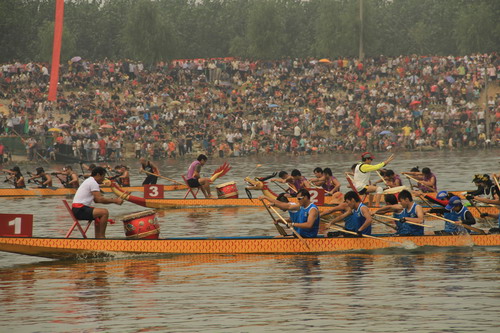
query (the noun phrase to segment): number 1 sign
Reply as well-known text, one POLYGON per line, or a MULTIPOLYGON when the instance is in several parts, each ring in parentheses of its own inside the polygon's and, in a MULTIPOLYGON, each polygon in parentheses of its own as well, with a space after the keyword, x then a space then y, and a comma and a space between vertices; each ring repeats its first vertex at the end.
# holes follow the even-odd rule
POLYGON ((27 214, 0 214, 0 236, 9 237, 32 237, 33 215, 27 214))

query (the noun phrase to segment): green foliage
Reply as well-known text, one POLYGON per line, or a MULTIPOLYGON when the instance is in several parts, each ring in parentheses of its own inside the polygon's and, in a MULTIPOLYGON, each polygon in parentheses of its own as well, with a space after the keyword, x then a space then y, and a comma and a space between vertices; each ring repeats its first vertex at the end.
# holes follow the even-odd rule
MULTIPOLYGON (((364 51, 367 56, 411 54, 436 54, 441 55, 499 51, 500 39, 500 1, 495 0, 247 0, 74 0, 65 2, 64 38, 62 62, 76 55, 91 59, 113 59, 132 58, 149 63, 176 58, 220 57, 231 56, 265 59, 276 59, 288 57, 333 57, 358 55, 361 24, 359 12, 360 1, 364 1, 363 38, 364 51)), ((19 60, 50 59, 52 34, 48 24, 54 22, 55 0, 1 0, 0 5, 0 62, 19 60)))

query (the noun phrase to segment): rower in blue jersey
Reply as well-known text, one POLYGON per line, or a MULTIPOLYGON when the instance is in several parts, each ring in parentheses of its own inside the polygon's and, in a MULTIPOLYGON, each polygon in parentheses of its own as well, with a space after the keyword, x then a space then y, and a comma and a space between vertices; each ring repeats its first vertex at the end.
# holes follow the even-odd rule
POLYGON ((291 227, 295 228, 298 234, 304 238, 312 238, 317 236, 319 229, 320 219, 319 210, 317 206, 310 201, 311 195, 305 188, 298 191, 297 196, 298 204, 291 202, 283 202, 265 197, 258 198, 267 200, 280 209, 287 210, 290 212, 297 212, 297 215, 291 215, 291 227))
POLYGON ((397 198, 396 195, 392 194, 385 194, 384 197, 385 202, 385 206, 379 209, 375 212, 375 215, 383 215, 387 213, 392 212, 392 217, 396 219, 398 219, 396 223, 396 228, 392 227, 396 230, 396 234, 400 235, 401 233, 399 220, 403 217, 403 213, 404 209, 400 203, 399 203, 397 198))
POLYGON ((328 209, 324 211, 320 212, 320 217, 323 218, 323 217, 336 212, 341 212, 341 214, 328 221, 325 228, 328 237, 335 237, 344 236, 345 234, 340 231, 328 232, 328 231, 332 225, 336 225, 339 222, 344 221, 347 225, 352 218, 352 209, 346 204, 348 203, 343 202, 336 206, 328 209))
POLYGON ((350 219, 346 220, 345 229, 351 231, 358 233, 359 236, 364 235, 371 235, 372 227, 371 229, 372 219, 369 208, 361 202, 359 195, 353 191, 349 191, 344 195, 344 200, 351 209, 352 213, 350 219))
POLYGON ((424 217, 423 208, 419 205, 414 202, 411 193, 407 190, 402 190, 398 196, 398 200, 403 208, 403 210, 400 215, 400 220, 396 222, 399 235, 409 236, 410 235, 415 236, 419 236, 424 235, 424 227, 413 224, 415 223, 420 224, 424 224, 424 217), (412 222, 412 224, 406 223, 407 222, 412 222))
MULTIPOLYGON (((462 223, 468 225, 472 225, 476 223, 475 219, 472 214, 462 203, 461 199, 457 196, 453 196, 449 201, 447 206, 445 208, 448 212, 444 213, 444 218, 454 221, 462 223)), ((465 234, 469 231, 462 226, 448 222, 445 222, 445 227, 444 232, 448 234, 465 234)))

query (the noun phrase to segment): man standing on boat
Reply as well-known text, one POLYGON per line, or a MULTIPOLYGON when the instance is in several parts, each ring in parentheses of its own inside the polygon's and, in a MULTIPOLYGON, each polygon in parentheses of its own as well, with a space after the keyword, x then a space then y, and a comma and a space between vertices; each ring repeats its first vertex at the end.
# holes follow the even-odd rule
POLYGON ((106 170, 101 167, 95 167, 91 173, 91 177, 87 178, 79 187, 73 199, 72 208, 73 213, 78 220, 95 220, 95 238, 105 238, 105 233, 108 221, 109 211, 103 208, 96 208, 91 206, 94 202, 97 203, 109 204, 114 203, 120 205, 124 202, 121 198, 107 198, 101 195, 99 184, 100 184, 104 181, 106 174, 106 170))
POLYGON ((145 172, 147 175, 146 179, 143 181, 142 185, 151 184, 156 184, 158 179, 158 175, 160 174, 159 169, 155 164, 150 161, 145 159, 146 158, 140 158, 141 167, 140 169, 140 173, 145 172))
POLYGON ((206 155, 200 154, 195 161, 192 162, 188 169, 186 177, 188 186, 192 188, 201 188, 202 191, 206 198, 212 198, 210 189, 210 185, 212 182, 210 178, 201 178, 201 167, 205 165, 208 159, 206 155))
MULTIPOLYGON (((389 156, 386 160, 378 164, 374 165, 371 164, 374 159, 374 157, 370 152, 366 152, 361 155, 362 161, 356 164, 354 171, 353 182, 357 192, 361 195, 368 193, 375 193, 375 206, 378 207, 380 203, 381 197, 383 191, 382 187, 377 186, 370 184, 370 172, 378 170, 385 167, 389 163, 394 159, 394 155, 389 156)), ((371 206, 371 199, 370 204, 371 206)))
POLYGON ((275 199, 265 198, 275 206, 283 210, 287 210, 291 212, 298 212, 297 216, 291 215, 291 219, 297 221, 291 223, 291 227, 295 229, 299 235, 305 238, 313 238, 317 236, 319 230, 320 218, 319 210, 317 206, 310 201, 311 195, 306 189, 300 189, 297 194, 298 205, 290 202, 282 202, 275 199))
POLYGON ((38 184, 40 188, 45 188, 54 186, 53 185, 52 179, 51 175, 45 172, 43 167, 38 167, 36 170, 36 174, 32 176, 32 177, 28 179, 28 183, 32 181, 34 181, 38 184), (37 178, 41 178, 40 181, 36 180, 37 178))

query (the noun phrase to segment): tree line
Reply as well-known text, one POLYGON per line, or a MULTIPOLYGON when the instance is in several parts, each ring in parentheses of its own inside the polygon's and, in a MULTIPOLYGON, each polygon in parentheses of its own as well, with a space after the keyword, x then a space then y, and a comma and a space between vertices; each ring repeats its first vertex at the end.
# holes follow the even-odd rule
MULTIPOLYGON (((66 61, 74 56, 97 60, 129 58, 151 63, 163 60, 236 56, 244 58, 265 59, 278 59, 286 57, 337 57, 358 56, 361 35, 365 56, 413 54, 438 55, 459 55, 498 51, 500 43, 500 1, 496 0, 247 0, 66 0, 65 9, 62 52, 61 59, 66 61), (362 2, 363 20, 359 17, 362 2)), ((1 0, 0 8, 0 63, 12 61, 49 61, 51 57, 55 7, 55 0, 1 0)))

